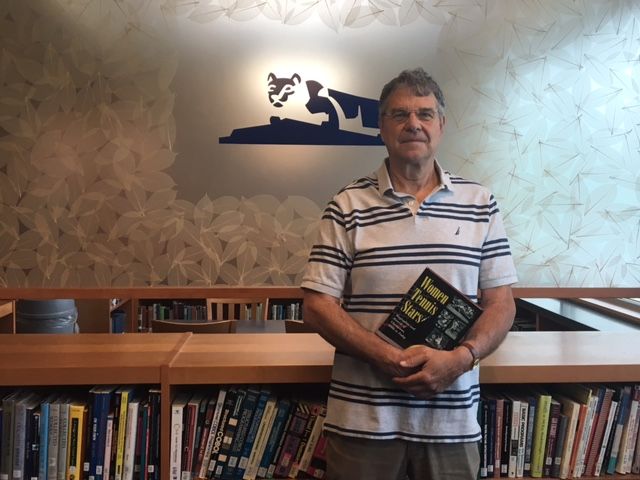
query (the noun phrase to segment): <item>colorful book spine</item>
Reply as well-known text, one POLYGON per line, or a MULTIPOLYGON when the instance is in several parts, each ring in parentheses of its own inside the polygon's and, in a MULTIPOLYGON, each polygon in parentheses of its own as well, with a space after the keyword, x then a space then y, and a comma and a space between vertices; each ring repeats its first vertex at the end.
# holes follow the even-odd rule
POLYGON ((538 478, 542 477, 544 463, 547 432, 548 428, 551 402, 551 395, 547 394, 539 394, 537 398, 537 407, 533 437, 531 472, 531 477, 538 478))

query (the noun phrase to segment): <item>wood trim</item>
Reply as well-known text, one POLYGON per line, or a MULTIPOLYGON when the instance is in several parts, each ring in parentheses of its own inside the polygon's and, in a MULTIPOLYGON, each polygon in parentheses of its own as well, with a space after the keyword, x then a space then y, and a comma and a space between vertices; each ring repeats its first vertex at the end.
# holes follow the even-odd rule
MULTIPOLYGON (((33 287, 17 288, 0 288, 0 298, 15 299, 21 298, 38 299, 55 299, 62 298, 95 299, 123 298, 140 299, 192 298, 225 297, 234 298, 245 297, 294 298, 302 298, 303 290, 296 286, 235 286, 221 285, 208 287, 195 286, 191 287, 124 287, 68 288, 37 288, 33 287)), ((640 288, 608 288, 546 287, 514 287, 513 291, 516 298, 629 298, 640 297, 640 288)))

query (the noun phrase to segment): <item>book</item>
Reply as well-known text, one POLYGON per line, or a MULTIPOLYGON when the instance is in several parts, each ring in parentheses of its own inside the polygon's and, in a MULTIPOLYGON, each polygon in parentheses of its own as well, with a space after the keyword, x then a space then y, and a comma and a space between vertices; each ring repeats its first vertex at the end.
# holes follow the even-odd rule
POLYGON ((640 424, 640 385, 635 385, 631 394, 631 401, 629 411, 629 415, 623 429, 620 449, 615 471, 622 474, 630 473, 633 460, 633 456, 636 442, 636 438, 640 424))
POLYGON ((50 405, 56 398, 56 394, 50 394, 41 402, 40 409, 41 418, 40 419, 39 457, 39 465, 38 478, 41 479, 46 480, 47 476, 48 456, 49 420, 49 415, 50 405))
POLYGON ((527 394, 528 412, 526 437, 525 442, 525 448, 523 470, 523 477, 527 477, 530 476, 531 470, 531 461, 533 440, 533 436, 535 425, 535 419, 537 403, 537 397, 532 394, 527 394))
POLYGON ((275 395, 271 394, 267 400, 263 414, 252 450, 250 454, 248 463, 243 476, 243 480, 255 480, 257 475, 259 466, 266 447, 267 441, 273 425, 277 409, 277 399, 275 395))
POLYGON ((251 426, 253 417, 256 411, 259 399, 261 394, 259 389, 253 386, 249 386, 246 390, 246 394, 242 404, 242 408, 239 414, 238 421, 230 448, 229 449, 228 458, 221 476, 222 480, 233 480, 239 462, 242 454, 242 450, 251 426))
POLYGON ((208 435, 204 449, 202 461, 199 471, 195 472, 197 480, 204 480, 207 476, 208 469, 213 449, 214 443, 218 440, 219 445, 221 441, 221 437, 217 437, 218 429, 226 395, 227 387, 223 386, 219 388, 214 405, 214 409, 208 435))
POLYGON ((547 438, 545 446, 545 452, 543 468, 543 476, 547 477, 551 476, 551 470, 555 457, 555 448, 557 440, 558 426, 561 407, 560 403, 552 397, 551 400, 549 415, 549 422, 547 430, 547 438))
POLYGON ((269 390, 264 388, 260 390, 254 411, 241 452, 237 467, 233 478, 239 479, 243 479, 246 470, 248 466, 251 453, 255 444, 264 413, 271 394, 269 390))
POLYGON ((618 400, 612 400, 609 411, 607 422, 603 436, 603 440, 594 469, 593 476, 600 476, 606 455, 607 449, 609 449, 611 444, 611 440, 613 437, 613 431, 618 412, 618 400))
POLYGON ((297 451, 293 458, 292 466, 289 472, 289 477, 296 478, 300 469, 302 458, 306 450, 319 415, 321 414, 323 406, 321 403, 311 402, 309 405, 309 416, 303 433, 302 433, 297 451))
POLYGON ((608 474, 614 474, 621 443, 623 430, 628 418, 631 402, 631 386, 627 385, 622 387, 620 394, 619 407, 619 412, 614 429, 611 451, 606 467, 605 472, 608 474))
POLYGON ((160 389, 154 388, 149 388, 148 393, 150 407, 149 447, 147 467, 147 480, 159 480, 160 450, 160 429, 161 407, 160 403, 161 395, 160 389))
POLYGON ((111 464, 110 460, 113 441, 113 437, 114 413, 110 412, 108 415, 105 433, 105 446, 104 455, 103 478, 108 479, 111 472, 110 468, 111 464))
POLYGON ((304 452, 301 458, 297 469, 302 472, 306 472, 310 468, 312 459, 318 443, 322 434, 324 422, 326 418, 326 405, 321 403, 310 435, 304 452))
POLYGON ((85 422, 88 409, 86 403, 79 401, 74 401, 69 404, 69 428, 68 457, 66 469, 66 480, 80 480, 83 469, 84 447, 85 422))
POLYGON ((137 394, 134 394, 129 397, 127 408, 127 414, 124 451, 122 473, 122 480, 133 480, 135 452, 137 439, 139 411, 141 399, 137 394))
POLYGON ((557 395, 557 398, 562 407, 561 411, 567 418, 567 425, 563 451, 562 450, 560 467, 558 473, 558 477, 562 479, 567 479, 570 472, 570 462, 573 450, 580 412, 580 404, 577 402, 564 395, 557 395))
POLYGON ((170 480, 180 480, 181 476, 182 447, 183 417, 184 409, 191 395, 187 392, 182 391, 178 393, 171 403, 170 432, 170 480))
POLYGON ((564 451, 564 444, 566 440, 569 417, 565 414, 561 412, 558 417, 556 439, 552 463, 549 476, 555 478, 559 478, 563 451, 564 451))
POLYGON ((541 478, 545 459, 545 450, 547 434, 549 423, 551 400, 551 395, 545 392, 539 392, 537 398, 537 404, 535 422, 535 426, 533 434, 532 456, 531 467, 531 476, 541 478))
POLYGON ((57 474, 57 480, 64 480, 67 474, 67 469, 69 438, 69 424, 70 418, 69 414, 71 402, 71 398, 61 398, 59 401, 58 445, 57 474))
POLYGON ((584 474, 590 476, 594 476, 595 465, 599 455, 604 433, 609 418, 609 414, 614 390, 605 386, 600 386, 597 393, 598 399, 598 404, 594 419, 594 426, 592 432, 588 450, 586 454, 585 469, 584 474))
POLYGON ((27 412, 37 407, 40 402, 40 398, 33 393, 25 393, 20 395, 14 405, 13 418, 13 435, 12 474, 10 478, 13 480, 26 480, 24 475, 25 469, 25 465, 27 438, 27 412))
POLYGON ((274 421, 265 448, 263 455, 260 461, 257 476, 260 478, 265 478, 272 474, 275 467, 274 458, 277 454, 277 451, 283 434, 286 430, 293 404, 291 399, 283 397, 278 399, 274 421))
POLYGON ((207 444, 209 440, 211 425, 216 406, 216 396, 212 396, 207 398, 203 404, 206 404, 204 414, 202 420, 203 422, 201 430, 199 443, 196 448, 194 461, 193 476, 195 478, 199 478, 203 463, 207 444))
POLYGON ((227 392, 219 426, 219 442, 214 443, 212 454, 208 468, 208 478, 220 478, 225 466, 237 426, 242 404, 247 391, 242 388, 231 387, 227 392))
POLYGON ((392 344, 402 348, 424 344, 436 349, 450 350, 457 346, 472 325, 482 313, 482 309, 476 304, 428 267, 423 272, 413 284, 375 333, 392 344))
POLYGON ((182 480, 190 480, 194 462, 195 452, 194 454, 196 439, 198 434, 199 418, 199 413, 201 408, 201 404, 205 401, 205 394, 202 392, 195 392, 185 406, 183 414, 183 432, 182 436, 181 471, 181 476, 182 480))
MULTIPOLYGON (((25 426, 26 434, 24 478, 29 480, 38 478, 39 470, 39 454, 40 420, 41 416, 40 409, 40 400, 38 397, 38 401, 27 407, 26 414, 26 424, 25 426)), ((0 433, 2 429, 0 424, 0 433)))
POLYGON ((282 443, 282 447, 275 465, 274 475, 278 477, 287 477, 292 467, 295 456, 310 415, 310 407, 308 403, 300 400, 297 404, 282 443))
POLYGON ((91 408, 90 433, 90 442, 88 446, 88 480, 102 480, 105 460, 105 450, 107 419, 110 409, 112 395, 115 390, 115 386, 95 386, 89 390, 91 408))
MULTIPOLYGON (((223 401, 222 408, 217 427, 209 461, 207 468, 207 478, 213 478, 221 449, 222 449, 225 435, 225 431, 230 416, 235 405, 238 393, 236 389, 232 387, 229 387, 223 397, 223 401)), ((221 400, 219 396, 218 401, 221 400)))
POLYGON ((122 386, 116 390, 116 396, 118 416, 117 427, 117 434, 115 454, 115 459, 112 459, 115 470, 114 475, 115 480, 123 480, 124 460, 127 426, 128 406, 130 399, 135 393, 137 387, 131 386, 122 386))

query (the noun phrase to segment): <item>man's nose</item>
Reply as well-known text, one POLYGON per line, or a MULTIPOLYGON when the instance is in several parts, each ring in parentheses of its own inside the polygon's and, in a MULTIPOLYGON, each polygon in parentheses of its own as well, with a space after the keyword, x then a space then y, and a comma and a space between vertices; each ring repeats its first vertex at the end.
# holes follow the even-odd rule
POLYGON ((410 113, 409 111, 409 116, 405 124, 405 127, 407 130, 414 131, 420 130, 422 128, 422 124, 418 118, 416 112, 412 111, 410 113))

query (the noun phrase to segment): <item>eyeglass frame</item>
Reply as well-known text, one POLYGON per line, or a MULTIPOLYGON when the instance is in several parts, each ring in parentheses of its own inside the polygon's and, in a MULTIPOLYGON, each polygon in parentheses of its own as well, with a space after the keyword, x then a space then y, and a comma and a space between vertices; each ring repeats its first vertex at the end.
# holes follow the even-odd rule
POLYGON ((405 124, 409 119, 412 113, 414 114, 420 123, 427 123, 433 120, 438 116, 442 116, 440 112, 431 108, 423 108, 407 110, 408 109, 399 108, 401 109, 394 109, 390 112, 386 112, 382 113, 382 116, 388 117, 398 124, 405 124), (421 114, 428 114, 430 118, 421 118, 421 114))

